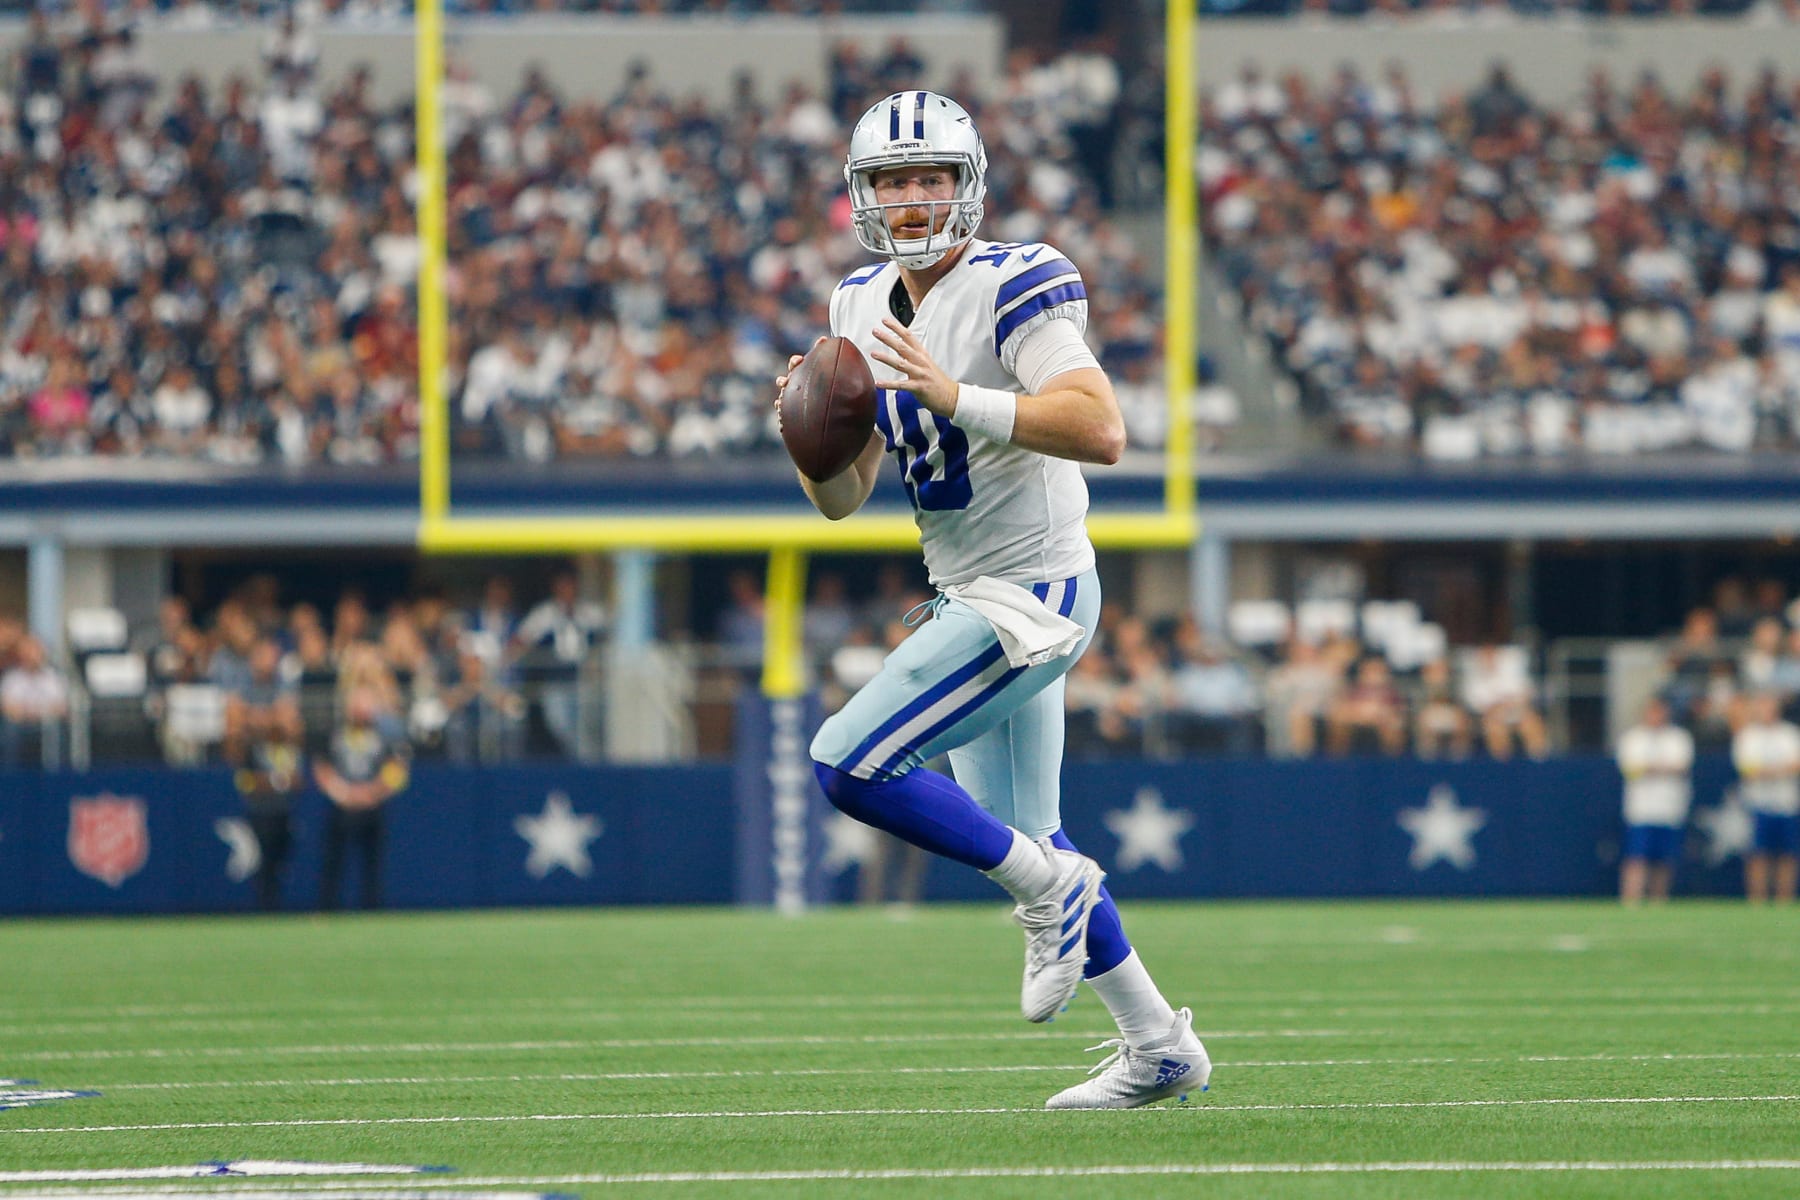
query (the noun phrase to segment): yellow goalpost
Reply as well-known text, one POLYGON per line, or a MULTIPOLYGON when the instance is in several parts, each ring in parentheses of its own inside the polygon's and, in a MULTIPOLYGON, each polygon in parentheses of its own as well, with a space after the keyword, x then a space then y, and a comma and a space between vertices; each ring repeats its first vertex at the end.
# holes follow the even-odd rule
MULTIPOLYGON (((812 513, 606 512, 575 516, 493 513, 457 514, 451 502, 450 423, 445 386, 447 312, 444 289, 447 173, 440 118, 443 47, 442 0, 417 0, 415 23, 416 174, 421 261, 419 274, 420 512, 417 543, 426 553, 541 554, 630 549, 684 553, 768 553, 763 690, 774 699, 801 693, 800 619, 805 597, 806 555, 810 552, 899 550, 917 547, 917 528, 907 514, 861 514, 836 523, 812 513)), ((1195 516, 1191 426, 1187 400, 1194 388, 1196 240, 1192 161, 1195 147, 1194 0, 1169 0, 1167 20, 1165 122, 1165 363, 1169 410, 1163 507, 1159 510, 1090 512, 1087 526, 1096 545, 1105 548, 1185 547, 1199 532, 1195 516)))

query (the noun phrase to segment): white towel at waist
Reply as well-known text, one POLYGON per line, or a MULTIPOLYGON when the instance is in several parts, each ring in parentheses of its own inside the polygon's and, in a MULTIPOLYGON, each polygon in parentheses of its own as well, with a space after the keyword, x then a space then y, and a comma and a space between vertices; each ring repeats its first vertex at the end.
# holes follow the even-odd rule
POLYGON ((982 575, 971 582, 943 588, 944 594, 968 605, 992 626, 1002 646, 1010 666, 1014 668, 1037 665, 1068 655, 1081 641, 1086 631, 1079 623, 1055 613, 1025 587, 982 575))

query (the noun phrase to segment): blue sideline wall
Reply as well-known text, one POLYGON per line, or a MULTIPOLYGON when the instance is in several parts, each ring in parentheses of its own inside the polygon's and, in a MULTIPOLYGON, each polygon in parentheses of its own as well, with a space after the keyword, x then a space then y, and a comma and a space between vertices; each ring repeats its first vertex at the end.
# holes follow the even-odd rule
MULTIPOLYGON (((1620 780, 1609 761, 1595 756, 1546 762, 1442 764, 1382 761, 1227 761, 1070 763, 1065 772, 1065 814, 1071 835, 1108 867, 1115 893, 1127 897, 1599 895, 1615 887, 1620 780), (1421 844, 1403 821, 1437 838, 1438 855, 1414 857, 1421 844)), ((766 856, 744 841, 766 835, 766 822, 742 819, 730 765, 665 768, 418 768, 410 787, 389 805, 385 900, 394 907, 731 902, 735 896, 767 895, 766 856)), ((0 774, 0 913, 222 911, 253 907, 252 883, 232 878, 231 820, 243 814, 227 771, 140 770, 0 774), (141 866, 114 886, 75 868, 71 848, 71 801, 108 795, 143 804, 149 848, 141 866)), ((1743 811, 1730 800, 1732 769, 1723 759, 1707 758, 1697 768, 1696 817, 1676 887, 1687 894, 1737 891, 1740 860, 1731 853, 1743 811)), ((815 899, 853 896, 862 843, 818 798, 809 833, 815 899)), ((308 909, 316 900, 326 801, 310 793, 299 800, 285 906, 308 909)), ((935 863, 926 878, 929 898, 995 898, 987 881, 950 864, 935 863)), ((751 807, 765 802, 738 774, 738 796, 751 807)))

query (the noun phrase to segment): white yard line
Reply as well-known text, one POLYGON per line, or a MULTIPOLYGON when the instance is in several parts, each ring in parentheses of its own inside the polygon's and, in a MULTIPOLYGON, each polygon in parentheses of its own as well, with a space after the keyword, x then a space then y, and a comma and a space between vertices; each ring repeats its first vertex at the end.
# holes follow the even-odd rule
MULTIPOLYGON (((1081 1065, 1065 1064, 824 1068, 800 1069, 522 1073, 472 1076, 411 1076, 143 1082, 109 1082, 81 1079, 82 1086, 109 1092, 187 1090, 220 1088, 397 1087, 499 1083, 591 1082, 650 1080, 700 1080, 712 1078, 750 1078, 938 1075, 1067 1072, 1081 1065)), ((1230 1070, 1394 1066, 1487 1065, 1507 1063, 1753 1061, 1800 1059, 1800 1051, 1787 1052, 1542 1055, 1507 1057, 1414 1057, 1252 1060, 1225 1060, 1217 1065, 1230 1070)))
POLYGON ((362 1176, 412 1175, 447 1173, 449 1168, 402 1164, 340 1163, 293 1160, 234 1160, 225 1162, 144 1167, 10 1171, 0 1172, 0 1183, 45 1182, 77 1182, 119 1180, 268 1177, 362 1176))
MULTIPOLYGON (((50 1028, 42 1022, 69 1022, 74 1018, 113 1018, 139 1025, 207 1016, 256 1020, 330 1020, 338 1015, 349 1020, 418 1020, 422 1018, 484 1018, 480 1013, 552 1013, 565 1010, 580 1015, 642 1015, 644 1007, 754 1011, 762 1009, 811 1009, 863 1011, 872 1007, 1013 1011, 991 1000, 939 995, 766 995, 689 995, 636 998, 611 1007, 593 997, 530 997, 458 1000, 453 1004, 433 1004, 428 1000, 307 1000, 298 1004, 59 1004, 42 1007, 0 1007, 0 1034, 13 1028, 40 1033, 50 1028)), ((1630 988, 1576 988, 1572 990, 1509 991, 1499 997, 1491 990, 1396 991, 1337 988, 1329 991, 1223 991, 1205 999, 1209 1007, 1267 1007, 1270 999, 1300 1007, 1328 1004, 1378 1004, 1384 1000, 1422 1004, 1473 1004, 1503 1008, 1514 1002, 1560 1002, 1564 1000, 1637 1000, 1644 994, 1630 988)), ((1729 988, 1657 988, 1659 1000, 1767 999, 1800 1001, 1800 988, 1746 984, 1729 988)))
MULTIPOLYGON (((653 1120, 728 1120, 786 1118, 826 1118, 864 1116, 954 1116, 1044 1113, 1037 1107, 968 1107, 954 1108, 729 1110, 719 1111, 698 1110, 627 1113, 458 1115, 368 1118, 354 1117, 243 1121, 185 1122, 0 1129, 0 1135, 68 1134, 216 1129, 398 1126, 404 1125, 595 1122, 653 1120)), ((1320 1111, 1540 1106, 1800 1103, 1800 1094, 1735 1096, 1596 1097, 1253 1105, 1212 1104, 1192 1107, 1192 1111, 1221 1112, 1320 1111)), ((1140 1110, 1146 1112, 1178 1112, 1184 1109, 1169 1107, 1140 1110)))
MULTIPOLYGON (((332 1019, 335 1014, 349 1019, 414 1020, 423 1015, 478 1019, 477 1013, 548 1013, 641 1015, 646 1010, 674 1008, 715 1009, 728 1005, 733 1011, 866 1009, 875 1006, 897 1009, 963 1009, 1012 1011, 994 1002, 941 994, 822 994, 806 996, 693 995, 636 997, 610 1005, 591 996, 495 998, 440 1004, 343 999, 318 999, 299 1004, 57 1005, 0 1008, 0 1033, 15 1025, 22 1030, 44 1032, 44 1022, 85 1018, 131 1020, 137 1028, 143 1023, 213 1016, 253 1020, 332 1019)), ((1492 992, 1470 989, 1419 990, 1357 989, 1353 987, 1326 991, 1257 991, 1225 989, 1208 994, 1205 1003, 1222 1007, 1280 1002, 1301 1006, 1398 1001, 1421 1005, 1505 1003, 1494 999, 1492 992)), ((1800 1001, 1800 987, 1747 984, 1727 987, 1658 988, 1656 995, 1661 1002, 1690 998, 1711 1002, 1734 997, 1800 1001)), ((1642 996, 1641 990, 1622 987, 1509 992, 1509 999, 1526 1003, 1597 1000, 1634 1001, 1642 996)))
MULTIPOLYGON (((192 1047, 71 1050, 44 1050, 5 1055, 6 1062, 149 1058, 154 1059, 514 1052, 557 1050, 815 1045, 900 1044, 975 1041, 1041 1041, 1105 1038, 1109 1033, 1093 1030, 1079 1032, 1046 1030, 1027 1032, 977 1032, 865 1035, 817 1035, 791 1034, 681 1038, 631 1038, 457 1043, 402 1043, 328 1044, 296 1046, 192 1047)), ((1203 1036, 1220 1039, 1338 1038, 1349 1035, 1343 1030, 1280 1029, 1276 1030, 1201 1031, 1203 1036)), ((1356 1036, 1376 1036, 1362 1030, 1356 1036)))
POLYGON ((375 1193, 365 1184, 319 1182, 259 1185, 253 1189, 139 1186, 83 1189, 15 1189, 3 1194, 40 1200, 72 1200, 76 1197, 143 1195, 231 1197, 235 1200, 260 1200, 264 1197, 345 1192, 403 1200, 429 1194, 452 1197, 465 1188, 684 1183, 813 1182, 1019 1178, 1052 1178, 1482 1173, 1585 1173, 1761 1171, 1800 1171, 1800 1159, 1688 1159, 1680 1160, 1558 1161, 1229 1162, 1225 1163, 865 1168, 582 1174, 518 1177, 453 1178, 375 1193))
MULTIPOLYGON (((653 1016, 658 1002, 648 1002, 639 1010, 542 1011, 352 1014, 337 1016, 239 1016, 225 1019, 193 1017, 45 1023, 12 1022, 0 1026, 0 1037, 35 1041, 54 1036, 87 1037, 117 1032, 136 1032, 151 1024, 164 1031, 252 1032, 272 1026, 285 1029, 338 1028, 347 1025, 418 1025, 422 1019, 438 1025, 493 1024, 507 1019, 544 1024, 610 1024, 653 1016)), ((1209 1001, 1212 1010, 1255 1006, 1259 1016, 1290 1019, 1409 1018, 1427 1015, 1435 1018, 1472 1017, 1496 1013, 1563 1018, 1621 1012, 1635 1016, 1690 1015, 1790 1016, 1800 1012, 1800 1003, 1642 1003, 1608 1000, 1571 1004, 1524 1004, 1515 999, 1481 1003, 1454 1000, 1388 1004, 1315 1005, 1209 1001)), ((881 1020, 941 1020, 946 1011, 963 1011, 962 1020, 1014 1021, 1016 1013, 987 1003, 946 1005, 920 997, 910 1006, 877 1001, 873 1006, 885 1009, 881 1020)), ((793 1017, 811 1024, 826 1019, 866 1021, 872 1004, 864 999, 838 1007, 814 1006, 794 1010, 793 1017)), ((733 1007, 737 1019, 759 1023, 780 1017, 748 1007, 733 1007)))

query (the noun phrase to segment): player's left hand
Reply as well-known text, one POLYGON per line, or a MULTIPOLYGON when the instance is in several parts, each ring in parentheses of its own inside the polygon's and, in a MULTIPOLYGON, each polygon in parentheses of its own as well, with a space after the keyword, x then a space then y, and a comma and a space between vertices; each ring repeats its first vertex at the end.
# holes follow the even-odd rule
POLYGON ((936 364, 916 334, 893 318, 887 318, 872 334, 887 349, 872 352, 870 357, 897 372, 902 378, 890 380, 877 380, 875 386, 881 389, 909 391, 923 408, 942 416, 953 416, 959 385, 936 364))

